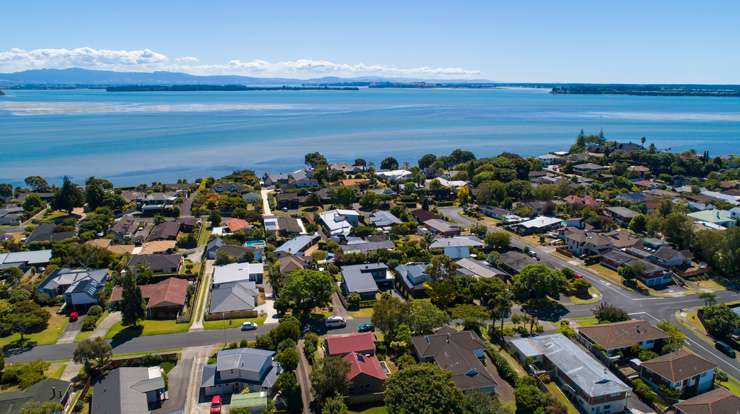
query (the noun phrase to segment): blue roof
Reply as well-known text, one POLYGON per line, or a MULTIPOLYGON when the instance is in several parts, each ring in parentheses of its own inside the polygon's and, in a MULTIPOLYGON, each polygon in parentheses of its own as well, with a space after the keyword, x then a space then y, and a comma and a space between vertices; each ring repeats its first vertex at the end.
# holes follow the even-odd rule
POLYGON ((318 236, 316 233, 312 235, 301 235, 294 238, 284 243, 275 250, 276 253, 281 252, 291 254, 295 254, 300 252, 306 249, 318 236))

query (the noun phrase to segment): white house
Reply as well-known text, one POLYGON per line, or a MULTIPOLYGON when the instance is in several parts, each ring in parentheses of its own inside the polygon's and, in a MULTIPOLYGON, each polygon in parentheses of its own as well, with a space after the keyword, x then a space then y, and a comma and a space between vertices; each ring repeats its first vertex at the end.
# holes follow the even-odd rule
POLYGON ((212 284, 216 286, 223 283, 246 281, 251 281, 257 283, 262 283, 264 271, 264 265, 261 263, 233 263, 221 266, 215 266, 214 269, 212 284))
POLYGON ((456 237, 443 238, 435 240, 430 246, 430 249, 442 249, 445 255, 455 260, 470 257, 470 247, 482 247, 484 243, 482 240, 475 236, 454 236, 456 237))
POLYGON ((341 236, 345 237, 349 235, 353 227, 359 224, 359 220, 360 214, 354 210, 334 209, 336 210, 330 210, 320 214, 320 220, 330 236, 341 236))

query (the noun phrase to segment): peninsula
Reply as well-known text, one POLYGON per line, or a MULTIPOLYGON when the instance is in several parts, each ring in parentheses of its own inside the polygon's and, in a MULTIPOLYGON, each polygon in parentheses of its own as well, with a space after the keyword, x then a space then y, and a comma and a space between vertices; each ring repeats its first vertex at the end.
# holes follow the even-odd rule
POLYGON ((632 85, 626 84, 622 85, 600 84, 572 84, 553 87, 551 93, 554 94, 578 94, 599 95, 603 94, 616 95, 657 96, 693 96, 740 97, 740 85, 657 85, 646 84, 644 85, 632 85))
POLYGON ((349 86, 343 87, 319 86, 256 86, 234 85, 126 85, 122 86, 111 86, 106 88, 106 92, 177 92, 210 91, 223 91, 230 92, 235 91, 239 92, 244 91, 306 91, 311 90, 326 91, 330 90, 335 91, 355 91, 359 89, 358 87, 349 86))

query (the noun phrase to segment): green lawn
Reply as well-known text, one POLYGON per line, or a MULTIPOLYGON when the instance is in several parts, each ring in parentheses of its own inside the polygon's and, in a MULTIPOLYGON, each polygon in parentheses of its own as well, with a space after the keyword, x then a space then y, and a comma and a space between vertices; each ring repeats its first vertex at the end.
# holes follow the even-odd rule
POLYGON ((591 294, 591 298, 587 299, 582 299, 575 296, 571 296, 570 299, 573 304, 591 304, 599 302, 602 298, 601 292, 593 285, 589 290, 589 294, 591 294))
POLYGON ((740 396, 740 381, 732 376, 728 375, 728 381, 722 382, 719 384, 726 388, 730 391, 737 396, 740 396))
MULTIPOLYGON (((57 307, 44 307, 51 315, 49 320, 47 329, 41 332, 25 335, 26 342, 33 342, 37 345, 44 345, 55 344, 65 330, 69 322, 68 316, 56 313, 57 307)), ((13 334, 6 337, 0 338, 0 347, 3 347, 20 339, 20 334, 13 334)))
POLYGON ((139 322, 139 327, 124 327, 121 321, 112 326, 106 335, 106 339, 113 339, 117 337, 124 338, 128 338, 141 336, 158 335, 185 332, 189 329, 189 325, 185 323, 177 324, 175 320, 144 320, 139 322))
POLYGON ((374 312, 372 307, 368 307, 370 308, 362 308, 357 311, 351 311, 349 312, 352 317, 357 318, 372 318, 374 312))
POLYGON ((56 363, 48 365, 49 366, 44 373, 44 376, 47 378, 59 379, 62 375, 65 369, 66 364, 62 363, 56 363))
POLYGON ((578 324, 580 326, 589 326, 598 325, 599 323, 597 319, 593 316, 582 316, 584 317, 579 317, 565 318, 567 319, 578 324))
POLYGON ((255 323, 259 325, 263 325, 266 319, 266 315, 261 315, 255 318, 234 319, 226 320, 204 321, 203 323, 204 329, 222 329, 235 328, 240 326, 243 322, 250 321, 255 323))
POLYGON ((546 383, 546 386, 552 395, 560 402, 566 407, 568 414, 579 414, 578 410, 567 397, 559 388, 554 382, 546 383))
POLYGON ((372 406, 374 407, 361 406, 354 409, 350 409, 347 413, 354 414, 387 414, 387 410, 385 406, 372 406))

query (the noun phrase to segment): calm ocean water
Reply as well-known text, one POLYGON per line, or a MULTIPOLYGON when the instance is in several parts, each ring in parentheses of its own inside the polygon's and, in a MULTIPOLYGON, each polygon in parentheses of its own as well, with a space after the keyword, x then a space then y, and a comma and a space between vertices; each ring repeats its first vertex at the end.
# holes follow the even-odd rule
POLYGON ((446 153, 456 148, 467 148, 482 157, 508 151, 535 156, 547 151, 568 149, 580 129, 595 133, 603 128, 608 139, 637 142, 643 136, 660 148, 708 150, 712 156, 740 152, 740 98, 554 95, 534 90, 439 90, 367 89, 358 91, 146 93, 108 93, 104 91, 7 91, 0 101, 0 181, 20 182, 27 175, 42 175, 55 180, 66 174, 81 180, 90 175, 108 177, 118 184, 125 184, 222 175, 239 168, 252 168, 259 172, 285 170, 300 167, 305 153, 319 150, 332 161, 351 161, 359 157, 377 162, 388 155, 413 163, 424 153, 446 153))

